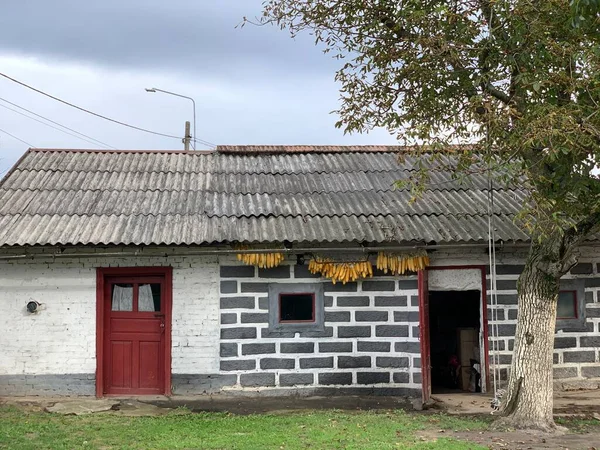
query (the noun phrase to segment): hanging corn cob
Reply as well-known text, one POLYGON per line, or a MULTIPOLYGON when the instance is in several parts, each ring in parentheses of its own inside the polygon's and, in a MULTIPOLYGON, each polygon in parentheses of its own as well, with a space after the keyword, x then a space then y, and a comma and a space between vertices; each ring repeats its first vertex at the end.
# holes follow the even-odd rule
POLYGON ((424 250, 411 254, 397 254, 382 252, 378 253, 376 265, 377 269, 382 270, 386 275, 388 272, 392 275, 401 275, 408 271, 415 272, 422 270, 430 264, 429 258, 425 250, 424 250))
POLYGON ((309 262, 308 267, 309 271, 314 274, 320 273, 323 276, 331 279, 333 284, 336 284, 340 280, 344 285, 348 282, 355 281, 361 278, 373 277, 373 270, 372 265, 369 261, 347 262, 336 262, 329 258, 313 257, 309 262))
MULTIPOLYGON (((278 252, 271 253, 237 253, 237 259, 248 265, 252 265, 261 268, 271 268, 279 266, 283 262, 285 258, 285 254, 278 252)), ((235 247, 238 250, 247 250, 250 248, 246 245, 239 245, 235 247)))

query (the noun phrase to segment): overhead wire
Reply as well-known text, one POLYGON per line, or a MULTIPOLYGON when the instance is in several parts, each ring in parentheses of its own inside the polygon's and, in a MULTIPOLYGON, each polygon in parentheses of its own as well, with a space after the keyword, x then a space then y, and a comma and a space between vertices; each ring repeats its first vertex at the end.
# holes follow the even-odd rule
MULTIPOLYGON (((27 84, 0 72, 0 76, 1 76, 13 82, 40 94, 59 102, 76 109, 99 118, 136 130, 155 135, 165 137, 172 138, 180 140, 182 136, 178 136, 165 133, 156 132, 151 130, 126 123, 106 116, 76 105, 27 84)), ((199 140, 194 137, 194 140, 200 142, 205 143, 205 145, 215 146, 205 141, 199 140)))
MULTIPOLYGON (((6 106, 7 105, 0 104, 0 106, 8 110, 42 124, 48 127, 59 131, 94 145, 100 145, 106 148, 115 149, 116 151, 116 148, 110 145, 65 126, 58 123, 47 118, 32 112, 24 108, 20 107, 22 109, 46 120, 59 126, 67 129, 73 131, 73 133, 54 126, 16 110, 6 106)), ((0 97, 0 101, 4 101, 19 107, 11 102, 7 101, 0 97)))
POLYGON ((35 146, 20 138, 2 129, 0 129, 0 133, 1 132, 31 147, 32 148, 36 148, 35 146))

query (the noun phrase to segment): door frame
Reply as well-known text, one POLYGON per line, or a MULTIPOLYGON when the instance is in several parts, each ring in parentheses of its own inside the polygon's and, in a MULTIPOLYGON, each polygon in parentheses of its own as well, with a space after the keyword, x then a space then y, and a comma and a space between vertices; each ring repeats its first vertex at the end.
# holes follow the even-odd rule
MULTIPOLYGON (((429 311, 425 314, 422 305, 426 304, 429 308, 429 302, 424 302, 423 293, 424 287, 428 285, 428 273, 434 270, 461 270, 476 269, 481 271, 481 297, 480 301, 482 330, 483 331, 485 388, 488 393, 490 389, 489 339, 488 335, 487 292, 487 266, 483 265, 457 265, 455 266, 430 266, 418 273, 419 279, 418 287, 419 305, 421 356, 421 362, 429 360, 430 356, 430 332, 429 321, 424 319, 429 316, 429 311), (421 337, 426 335, 426 340, 421 337)), ((427 402, 428 398, 427 393, 431 392, 431 382, 430 367, 426 367, 422 364, 422 372, 421 381, 422 379, 423 400, 427 402), (430 372, 426 375, 422 374, 425 369, 430 372)))
POLYGON ((109 395, 104 393, 104 357, 105 353, 104 349, 105 311, 104 305, 105 299, 105 290, 106 278, 118 276, 133 276, 137 277, 152 276, 160 276, 164 278, 164 285, 165 331, 164 378, 163 394, 168 396, 171 395, 171 352, 172 340, 171 336, 172 314, 172 267, 166 266, 158 266, 156 267, 101 267, 96 269, 96 397, 100 398, 109 395))

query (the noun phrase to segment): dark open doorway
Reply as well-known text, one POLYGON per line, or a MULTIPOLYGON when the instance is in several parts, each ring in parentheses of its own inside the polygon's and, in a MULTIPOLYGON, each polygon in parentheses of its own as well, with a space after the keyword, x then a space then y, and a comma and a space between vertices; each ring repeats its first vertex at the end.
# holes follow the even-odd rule
POLYGON ((480 308, 481 302, 481 293, 478 289, 467 291, 429 291, 429 321, 432 392, 466 391, 481 392, 481 371, 479 343, 481 316, 480 308))

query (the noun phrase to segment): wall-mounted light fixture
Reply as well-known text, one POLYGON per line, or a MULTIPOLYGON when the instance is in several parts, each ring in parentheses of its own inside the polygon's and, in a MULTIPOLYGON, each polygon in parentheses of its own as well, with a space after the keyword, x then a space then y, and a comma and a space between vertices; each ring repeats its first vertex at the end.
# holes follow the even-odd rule
POLYGON ((41 305, 42 304, 34 300, 30 300, 27 304, 26 307, 28 312, 32 314, 38 312, 39 308, 41 305))

